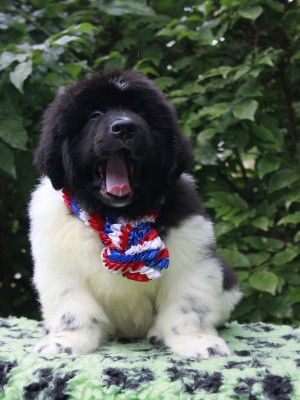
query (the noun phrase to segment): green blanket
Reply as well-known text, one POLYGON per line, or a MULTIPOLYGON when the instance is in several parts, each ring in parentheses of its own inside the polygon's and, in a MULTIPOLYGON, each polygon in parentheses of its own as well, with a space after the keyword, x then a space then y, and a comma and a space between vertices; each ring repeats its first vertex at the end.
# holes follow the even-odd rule
POLYGON ((235 322, 228 324, 219 333, 228 343, 232 351, 232 357, 216 357, 209 360, 196 360, 175 355, 161 343, 150 344, 145 342, 122 340, 108 343, 93 354, 81 356, 64 354, 58 355, 38 355, 32 352, 32 347, 42 335, 41 323, 23 318, 0 319, 0 399, 11 400, 26 399, 121 399, 132 400, 215 399, 219 400, 238 399, 274 399, 279 400, 300 399, 300 327, 290 326, 274 326, 261 323, 241 325, 235 322))

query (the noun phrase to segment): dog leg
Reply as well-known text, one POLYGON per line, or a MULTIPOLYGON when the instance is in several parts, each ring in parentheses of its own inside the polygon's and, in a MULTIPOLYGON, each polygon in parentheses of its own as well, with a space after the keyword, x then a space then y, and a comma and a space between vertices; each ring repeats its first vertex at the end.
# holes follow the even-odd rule
POLYGON ((216 355, 223 356, 230 355, 230 351, 225 341, 219 337, 215 328, 222 322, 227 319, 235 301, 239 295, 239 291, 232 291, 220 296, 218 302, 216 298, 194 297, 190 295, 180 296, 162 304, 154 325, 147 334, 150 341, 161 340, 176 353, 185 356, 206 359, 216 355))
POLYGON ((214 327, 212 326, 206 326, 205 321, 202 317, 193 313, 174 312, 174 310, 167 310, 160 314, 154 326, 149 332, 148 336, 150 341, 152 341, 156 339, 161 340, 176 353, 185 356, 206 359, 216 355, 225 356, 230 355, 230 351, 224 340, 219 337, 214 327))
POLYGON ((60 296, 55 297, 51 296, 48 288, 48 293, 42 293, 41 298, 45 323, 46 336, 35 346, 34 350, 39 353, 60 353, 65 352, 70 354, 75 353, 85 354, 96 350, 102 342, 106 339, 109 328, 109 321, 103 310, 87 291, 71 289, 65 289, 60 296))

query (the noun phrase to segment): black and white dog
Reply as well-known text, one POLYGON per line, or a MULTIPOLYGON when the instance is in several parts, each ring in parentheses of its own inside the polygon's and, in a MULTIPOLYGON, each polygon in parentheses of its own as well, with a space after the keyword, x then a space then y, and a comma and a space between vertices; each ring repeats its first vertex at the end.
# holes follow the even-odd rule
MULTIPOLYGON (((217 335, 216 327, 225 322, 241 296, 233 271, 216 252, 213 227, 199 200, 191 177, 185 173, 191 162, 191 148, 178 126, 175 112, 162 93, 144 76, 134 72, 125 71, 95 75, 69 88, 55 99, 45 112, 41 139, 35 155, 35 164, 43 177, 33 194, 30 206, 31 229, 30 234, 34 264, 34 283, 39 295, 47 335, 36 346, 35 350, 42 353, 86 353, 94 351, 107 339, 113 337, 142 338, 147 337, 151 340, 161 340, 175 352, 185 356, 208 358, 213 355, 230 355, 226 342, 217 335), (112 244, 110 249, 105 249, 108 240, 120 242, 125 227, 134 226, 158 206, 159 210, 146 226, 152 236, 146 250, 141 248, 147 240, 138 233, 128 234, 128 240, 139 237, 133 245, 136 258, 126 266, 112 258, 117 244, 112 244), (159 268, 161 260, 149 261, 147 257, 156 253, 169 262, 169 268, 159 268), (89 223, 96 218, 104 218, 97 229, 89 223), (112 214, 116 219, 107 227, 101 223, 110 220, 112 214), (135 261, 142 258, 145 266, 135 261)), ((129 243, 123 246, 123 254, 114 257, 127 257, 129 243)))

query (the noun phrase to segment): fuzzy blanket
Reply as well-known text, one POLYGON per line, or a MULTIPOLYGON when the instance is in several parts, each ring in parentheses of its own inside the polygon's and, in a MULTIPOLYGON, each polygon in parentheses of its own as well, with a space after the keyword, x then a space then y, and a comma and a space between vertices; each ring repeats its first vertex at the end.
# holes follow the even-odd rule
POLYGON ((132 400, 215 399, 219 400, 238 399, 247 400, 264 399, 277 400, 300 399, 300 327, 292 326, 277 326, 260 323, 242 325, 235 322, 228 324, 220 331, 220 335, 227 341, 232 351, 232 357, 216 357, 209 360, 200 360, 188 359, 175 355, 160 343, 153 345, 145 342, 124 340, 111 342, 100 348, 96 353, 83 356, 66 355, 44 356, 32 353, 32 347, 42 335, 41 323, 23 318, 0 319, 0 399, 11 400, 28 399, 76 399, 80 400, 117 399, 132 400))

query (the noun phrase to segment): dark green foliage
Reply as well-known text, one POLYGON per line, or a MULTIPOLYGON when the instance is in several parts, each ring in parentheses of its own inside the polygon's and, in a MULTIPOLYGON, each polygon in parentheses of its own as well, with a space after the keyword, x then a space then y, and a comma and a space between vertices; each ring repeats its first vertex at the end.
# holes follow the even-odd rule
POLYGON ((241 321, 259 320, 300 324, 300 164, 299 128, 300 124, 300 49, 299 0, 230 0, 184 1, 180 0, 118 1, 68 0, 58 2, 41 0, 5 0, 0 7, 0 115, 0 180, 1 200, 0 207, 1 229, 0 314, 37 316, 37 307, 30 286, 31 262, 27 237, 28 225, 25 206, 37 177, 31 165, 32 152, 37 141, 42 111, 60 89, 81 77, 101 69, 131 68, 148 74, 165 93, 177 109, 182 129, 191 139, 194 146, 195 166, 194 171, 204 203, 214 220, 220 251, 236 268, 245 296, 234 316, 241 321))

